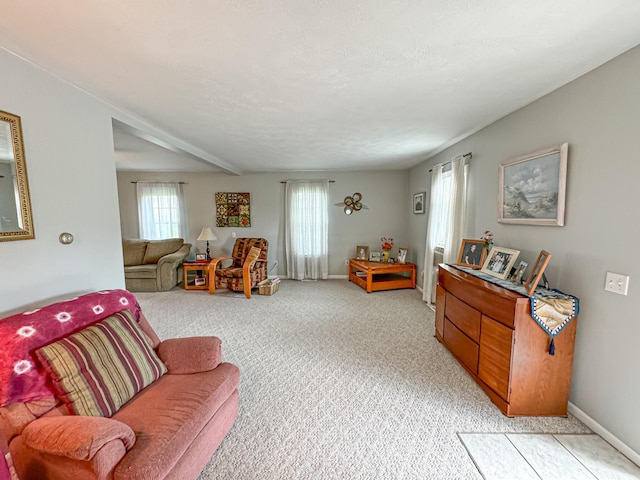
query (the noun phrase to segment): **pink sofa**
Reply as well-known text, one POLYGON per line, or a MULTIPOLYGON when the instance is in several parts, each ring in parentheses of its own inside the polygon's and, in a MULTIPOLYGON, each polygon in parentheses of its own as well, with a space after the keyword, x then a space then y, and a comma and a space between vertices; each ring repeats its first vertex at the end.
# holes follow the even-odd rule
POLYGON ((140 310, 134 295, 121 289, 85 295, 68 301, 52 304, 35 312, 26 312, 0 320, 0 336, 5 344, 0 354, 0 433, 9 451, 7 459, 21 480, 68 479, 196 479, 235 422, 238 410, 239 369, 221 360, 221 341, 216 337, 175 338, 161 342, 140 310), (59 401, 59 394, 34 353, 38 349, 61 338, 66 339, 114 314, 125 305, 150 344, 167 371, 136 394, 110 417, 74 415, 72 407, 59 401), (17 341, 12 341, 13 332, 18 332, 17 341))

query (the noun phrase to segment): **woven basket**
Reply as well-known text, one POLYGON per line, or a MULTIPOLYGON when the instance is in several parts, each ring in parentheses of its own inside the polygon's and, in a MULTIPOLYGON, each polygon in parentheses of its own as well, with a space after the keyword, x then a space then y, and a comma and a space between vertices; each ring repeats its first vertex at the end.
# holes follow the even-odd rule
POLYGON ((268 280, 265 280, 259 283, 258 284, 258 294, 263 295, 272 295, 277 292, 279 288, 280 282, 271 284, 267 284, 268 280))

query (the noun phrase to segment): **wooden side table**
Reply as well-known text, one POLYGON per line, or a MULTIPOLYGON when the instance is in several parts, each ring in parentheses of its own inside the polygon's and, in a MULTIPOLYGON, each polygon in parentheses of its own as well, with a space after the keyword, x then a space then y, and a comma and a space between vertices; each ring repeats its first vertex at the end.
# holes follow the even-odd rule
POLYGON ((416 265, 411 263, 400 264, 396 263, 392 264, 380 262, 372 262, 364 260, 351 259, 349 262, 349 280, 355 283, 365 290, 369 293, 376 291, 409 288, 415 288, 416 284, 416 265))
POLYGON ((210 262, 195 262, 193 263, 183 263, 183 284, 185 290, 209 290, 208 272, 210 267, 210 262))

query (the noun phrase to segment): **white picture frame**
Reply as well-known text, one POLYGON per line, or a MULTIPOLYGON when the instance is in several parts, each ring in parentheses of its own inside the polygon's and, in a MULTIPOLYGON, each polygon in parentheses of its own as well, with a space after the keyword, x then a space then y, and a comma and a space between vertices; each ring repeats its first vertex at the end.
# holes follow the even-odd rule
POLYGON ((503 280, 507 278, 521 251, 503 247, 494 246, 489 252, 481 269, 481 272, 503 280))
POLYGON ((515 158, 499 166, 498 223, 514 224, 553 226, 564 226, 568 147, 568 142, 560 145, 515 158))

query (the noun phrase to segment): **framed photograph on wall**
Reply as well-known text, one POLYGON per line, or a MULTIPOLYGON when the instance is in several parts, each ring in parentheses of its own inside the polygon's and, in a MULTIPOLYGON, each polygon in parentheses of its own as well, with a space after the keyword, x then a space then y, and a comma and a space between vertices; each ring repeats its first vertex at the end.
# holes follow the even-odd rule
POLYGON ((494 246, 489 253, 481 269, 481 272, 504 280, 509 274, 519 255, 520 251, 503 247, 494 246))
POLYGON ((536 152, 513 159, 499 166, 498 222, 516 224, 556 226, 564 226, 564 220, 566 184, 568 149, 568 143, 536 152))
POLYGON ((359 260, 368 260, 369 258, 369 247, 367 246, 357 246, 356 249, 356 259, 359 260))
POLYGON ((405 264, 406 262, 408 250, 407 248, 399 248, 398 250, 397 263, 400 264, 405 264))
POLYGON ((413 195, 413 213, 416 214, 424 214, 425 212, 425 196, 426 192, 420 192, 413 195))
POLYGON ((484 240, 480 239, 463 239, 461 245, 457 262, 457 265, 469 267, 476 269, 480 269, 484 262, 487 254, 487 250, 484 246, 484 240))
POLYGON ((525 280, 524 285, 528 295, 532 295, 536 288, 550 260, 552 255, 548 252, 544 250, 541 250, 531 271, 527 279, 525 280))

